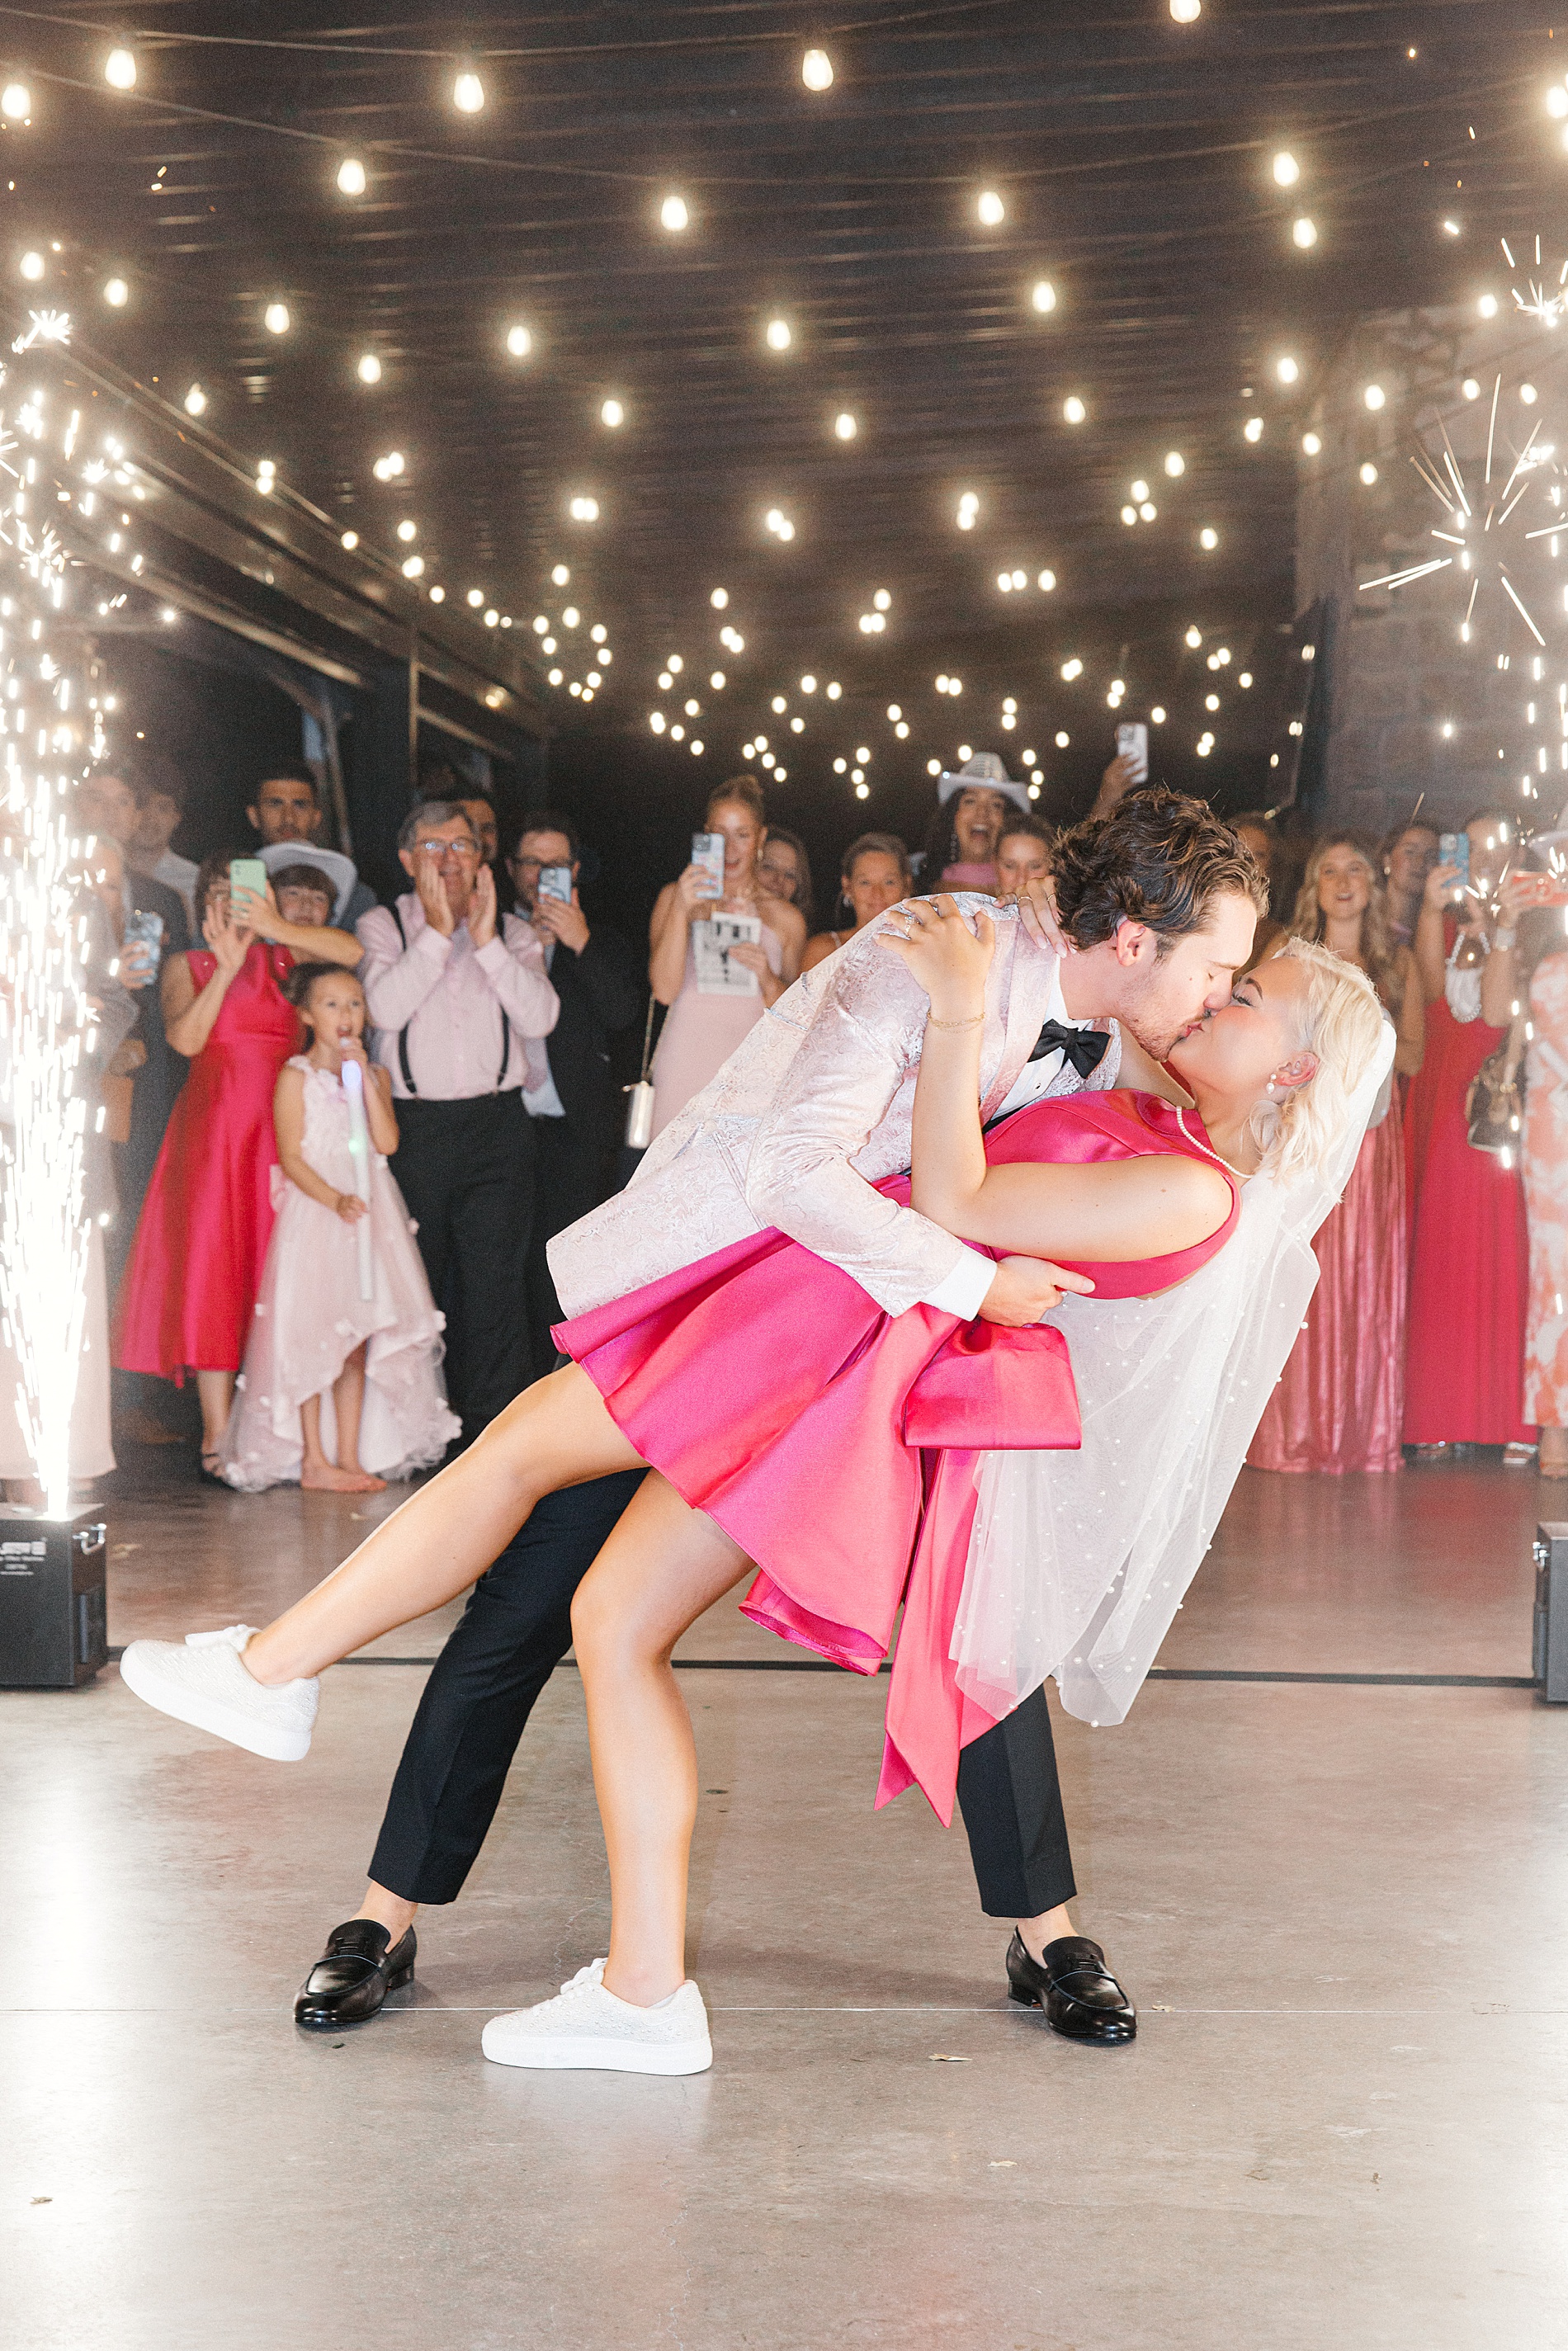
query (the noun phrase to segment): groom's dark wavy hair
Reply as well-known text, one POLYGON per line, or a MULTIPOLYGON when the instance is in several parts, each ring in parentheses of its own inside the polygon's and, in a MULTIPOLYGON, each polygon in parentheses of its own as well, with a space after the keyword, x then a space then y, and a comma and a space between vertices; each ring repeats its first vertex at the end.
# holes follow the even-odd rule
POLYGON ((1160 785, 1132 791, 1107 816, 1084 820, 1060 835, 1052 858, 1056 901, 1061 926, 1079 946, 1088 948, 1110 938, 1124 919, 1145 925, 1156 935, 1159 954, 1166 953, 1177 938, 1207 927, 1211 902, 1219 893, 1245 896, 1262 916, 1267 914, 1268 884, 1245 843, 1206 803, 1160 785))

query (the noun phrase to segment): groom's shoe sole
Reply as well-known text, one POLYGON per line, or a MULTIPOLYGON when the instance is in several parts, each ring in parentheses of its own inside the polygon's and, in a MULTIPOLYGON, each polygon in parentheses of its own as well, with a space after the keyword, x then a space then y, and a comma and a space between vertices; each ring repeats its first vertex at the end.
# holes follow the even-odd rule
POLYGON ((1089 2045, 1110 2047, 1130 2044, 1136 2037, 1136 2011, 1105 1963, 1101 1948, 1082 1938, 1064 1938, 1046 1947, 1044 1967, 1033 1960, 1015 1931, 1006 1959, 1009 2001, 1041 2011, 1048 2026, 1061 2036, 1089 2045), (1093 1997, 1077 1997, 1076 1991, 1093 1997))

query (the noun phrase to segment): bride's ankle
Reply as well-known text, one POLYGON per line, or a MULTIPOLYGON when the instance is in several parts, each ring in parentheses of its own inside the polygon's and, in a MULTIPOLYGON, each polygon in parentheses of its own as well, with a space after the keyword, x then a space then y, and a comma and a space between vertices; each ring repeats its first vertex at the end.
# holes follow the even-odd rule
POLYGON ((273 1659, 267 1649, 259 1646, 263 1636, 255 1635, 239 1653, 241 1663, 253 1678, 264 1687, 279 1687, 298 1677, 298 1674, 281 1668, 273 1659))

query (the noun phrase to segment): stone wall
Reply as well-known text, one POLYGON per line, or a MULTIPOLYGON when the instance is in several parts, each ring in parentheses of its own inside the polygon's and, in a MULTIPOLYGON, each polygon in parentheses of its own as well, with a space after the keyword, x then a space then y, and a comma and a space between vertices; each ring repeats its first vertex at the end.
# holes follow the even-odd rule
POLYGON ((1568 578, 1568 526, 1560 560, 1550 540, 1524 541, 1524 529, 1538 528, 1556 459, 1532 475, 1518 515, 1490 538, 1483 519, 1539 419, 1540 440, 1568 449, 1568 329, 1552 333, 1514 311, 1500 270, 1496 283, 1508 314, 1482 323, 1474 309, 1378 316, 1357 322, 1322 373, 1311 411, 1293 429, 1320 436, 1321 453, 1301 455, 1297 553, 1298 609, 1326 600, 1329 718, 1318 819, 1381 832, 1405 819, 1424 792, 1423 814, 1449 830, 1479 807, 1495 805, 1545 827, 1567 795, 1557 687, 1568 674, 1568 623, 1562 582, 1568 578), (1459 568, 1460 549, 1430 536, 1454 523, 1410 461, 1419 444, 1440 454, 1445 427, 1475 511, 1467 534, 1480 559, 1468 578, 1459 568), (1360 583, 1444 555, 1452 568, 1399 589, 1364 590, 1360 583), (1493 551, 1500 549, 1547 644, 1541 648, 1500 587, 1493 551), (1494 382, 1500 374, 1490 490, 1481 487, 1494 382), (1471 580, 1479 576, 1468 643, 1460 632, 1471 580), (1385 392, 1385 406, 1369 411, 1364 392, 1374 382, 1385 392), (1541 794, 1531 801, 1521 790, 1528 772, 1541 794), (1520 399, 1526 382, 1539 394, 1532 403, 1520 399), (1376 467, 1375 482, 1362 481, 1364 465, 1376 467), (1551 743, 1542 741, 1548 703, 1551 743), (1544 747, 1551 772, 1539 774, 1544 747))

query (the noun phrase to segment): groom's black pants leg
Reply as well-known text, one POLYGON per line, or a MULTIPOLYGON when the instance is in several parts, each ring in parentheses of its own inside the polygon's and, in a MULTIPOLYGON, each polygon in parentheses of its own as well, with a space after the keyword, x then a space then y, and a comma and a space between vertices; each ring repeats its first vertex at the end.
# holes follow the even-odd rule
POLYGON ((547 1497, 479 1582, 431 1672, 401 1758, 369 1872, 371 1881, 413 1903, 443 1905, 455 1900, 486 1838, 533 1704, 570 1646, 572 1595, 646 1473, 635 1469, 594 1480, 547 1497))
MULTIPOLYGON (((632 1470, 594 1480, 546 1498, 482 1578, 431 1671, 399 1764, 369 1872, 371 1880, 410 1902, 442 1905, 455 1901, 485 1841, 534 1702, 570 1644, 570 1607, 575 1591, 644 1475, 632 1470)), ((1009 1718, 962 1751, 957 1792, 985 1913, 1014 1919, 1041 1916, 1075 1891, 1044 1691, 1038 1691, 1009 1718)))
POLYGON ((956 1790, 985 1914, 1015 1920, 1037 1917, 1070 1899, 1076 1892, 1045 1690, 1041 1687, 988 1732, 961 1750, 956 1790))

